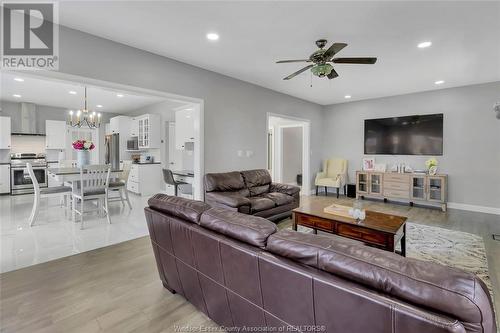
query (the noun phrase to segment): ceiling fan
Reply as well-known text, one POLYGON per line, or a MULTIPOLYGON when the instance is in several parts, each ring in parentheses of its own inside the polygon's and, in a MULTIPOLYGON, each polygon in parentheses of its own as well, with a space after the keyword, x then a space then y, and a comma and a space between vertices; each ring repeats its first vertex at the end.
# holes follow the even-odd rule
POLYGON ((377 61, 376 57, 339 58, 332 58, 339 52, 349 44, 343 43, 333 43, 328 49, 324 49, 327 43, 327 39, 320 39, 315 42, 319 49, 310 55, 309 59, 291 60, 283 60, 275 62, 277 63, 310 62, 313 63, 295 72, 284 78, 284 80, 289 80, 303 72, 310 69, 313 74, 319 77, 328 77, 329 80, 339 76, 338 74, 330 63, 345 64, 373 64, 377 61))

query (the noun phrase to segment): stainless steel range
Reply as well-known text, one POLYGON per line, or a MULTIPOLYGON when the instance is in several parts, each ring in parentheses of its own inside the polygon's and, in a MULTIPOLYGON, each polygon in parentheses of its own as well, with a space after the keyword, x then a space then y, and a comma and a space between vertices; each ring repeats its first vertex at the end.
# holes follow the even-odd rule
POLYGON ((33 193, 34 189, 30 176, 26 167, 26 163, 31 163, 35 176, 36 177, 40 187, 47 187, 48 182, 47 173, 47 163, 45 158, 45 154, 27 153, 16 153, 11 155, 11 195, 33 193))

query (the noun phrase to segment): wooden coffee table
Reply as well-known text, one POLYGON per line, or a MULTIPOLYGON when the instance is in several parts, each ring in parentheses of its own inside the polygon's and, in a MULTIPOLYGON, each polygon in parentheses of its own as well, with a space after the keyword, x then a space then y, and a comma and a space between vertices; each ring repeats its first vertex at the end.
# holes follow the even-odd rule
POLYGON ((406 222, 407 218, 399 216, 371 211, 366 211, 366 219, 358 222, 354 219, 327 213, 323 209, 332 203, 310 201, 306 203, 302 206, 293 210, 293 230, 297 230, 297 225, 312 228, 316 234, 317 230, 338 235, 363 242, 367 245, 393 252, 395 252, 396 244, 401 241, 401 252, 397 252, 403 256, 406 256, 406 222))

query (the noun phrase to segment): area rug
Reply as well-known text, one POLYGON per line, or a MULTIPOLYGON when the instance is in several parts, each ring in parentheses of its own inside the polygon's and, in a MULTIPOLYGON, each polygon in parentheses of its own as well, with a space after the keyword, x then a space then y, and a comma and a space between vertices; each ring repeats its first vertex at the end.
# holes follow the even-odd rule
MULTIPOLYGON (((484 243, 482 237, 473 234, 407 222, 407 236, 406 249, 407 257, 433 262, 447 266, 464 270, 475 274, 485 283, 493 298, 492 285, 489 275, 487 258, 484 243)), ((278 229, 287 229, 291 230, 291 220, 286 220, 278 224, 278 229)), ((310 228, 299 226, 297 231, 309 233, 313 231, 310 228)), ((335 237, 339 237, 325 233, 320 234, 335 237)))

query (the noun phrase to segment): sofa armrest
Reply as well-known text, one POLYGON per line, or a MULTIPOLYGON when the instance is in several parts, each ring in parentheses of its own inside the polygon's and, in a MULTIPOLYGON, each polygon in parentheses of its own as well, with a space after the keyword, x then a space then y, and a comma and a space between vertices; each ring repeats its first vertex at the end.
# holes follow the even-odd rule
POLYGON ((207 192, 206 197, 207 201, 213 201, 219 204, 225 205, 234 208, 238 208, 245 205, 250 205, 249 199, 237 193, 219 192, 207 192))
POLYGON ((283 193, 288 195, 293 196, 300 192, 300 188, 297 186, 285 184, 277 183, 271 183, 270 190, 270 192, 276 192, 283 193))

